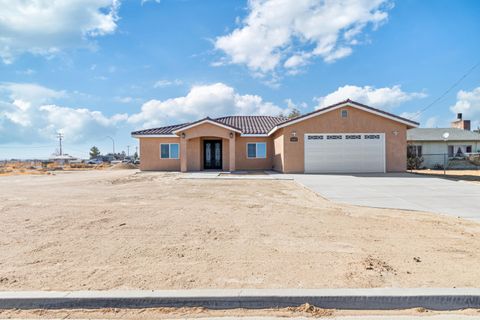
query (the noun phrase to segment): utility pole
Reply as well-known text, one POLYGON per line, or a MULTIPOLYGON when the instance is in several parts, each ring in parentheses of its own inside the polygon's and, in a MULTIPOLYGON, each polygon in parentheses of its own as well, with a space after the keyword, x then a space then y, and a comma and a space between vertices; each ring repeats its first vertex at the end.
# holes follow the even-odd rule
POLYGON ((115 155, 115 143, 114 139, 110 136, 105 136, 110 139, 111 139, 113 147, 113 155, 115 155))
POLYGON ((127 157, 129 157, 129 150, 130 146, 128 144, 127 146, 127 157))
POLYGON ((59 140, 59 150, 60 156, 63 155, 62 146, 62 144, 63 134, 59 132, 58 134, 57 132, 57 137, 59 140))

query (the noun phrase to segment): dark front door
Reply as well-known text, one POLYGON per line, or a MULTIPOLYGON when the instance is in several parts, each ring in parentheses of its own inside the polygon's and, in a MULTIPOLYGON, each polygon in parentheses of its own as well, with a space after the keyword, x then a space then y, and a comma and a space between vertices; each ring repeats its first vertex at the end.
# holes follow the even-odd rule
POLYGON ((204 169, 222 169, 222 140, 204 140, 204 169))

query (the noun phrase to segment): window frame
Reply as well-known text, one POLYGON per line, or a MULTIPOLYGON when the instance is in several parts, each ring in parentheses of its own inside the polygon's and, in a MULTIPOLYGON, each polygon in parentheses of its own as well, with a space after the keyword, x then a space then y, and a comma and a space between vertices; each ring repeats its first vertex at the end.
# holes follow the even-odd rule
POLYGON ((159 149, 159 153, 160 159, 165 160, 171 159, 174 160, 178 160, 180 156, 180 148, 179 143, 160 143, 159 149), (162 157, 162 145, 168 145, 168 157, 162 157), (171 151, 171 146, 173 145, 177 145, 177 157, 175 158, 171 157, 172 152, 171 151))
POLYGON ((246 155, 247 159, 267 159, 267 143, 265 142, 247 142, 246 145, 246 155), (265 156, 263 157, 258 157, 257 151, 258 149, 257 145, 259 144, 264 144, 265 146, 265 156), (255 157, 249 157, 248 148, 248 147, 250 144, 254 144, 255 146, 255 157))
POLYGON ((423 157, 423 149, 422 145, 408 145, 407 152, 408 153, 412 156, 415 157, 423 157))
POLYGON ((340 114, 342 119, 343 118, 348 118, 348 110, 346 109, 341 109, 340 114), (345 113, 345 117, 344 115, 345 113))

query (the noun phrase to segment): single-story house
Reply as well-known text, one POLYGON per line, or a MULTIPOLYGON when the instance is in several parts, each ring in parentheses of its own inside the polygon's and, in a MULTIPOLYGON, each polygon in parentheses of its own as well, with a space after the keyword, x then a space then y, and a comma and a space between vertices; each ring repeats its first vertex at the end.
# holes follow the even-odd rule
POLYGON ((446 161, 450 162, 454 159, 465 159, 473 153, 480 153, 480 133, 470 131, 470 120, 466 120, 462 119, 462 114, 457 114, 457 120, 452 122, 450 128, 412 128, 407 131, 408 155, 419 157, 423 160, 421 166, 430 169, 442 167, 446 161))
POLYGON ((407 149, 406 134, 407 129, 417 127, 418 123, 384 111, 351 100, 347 100, 292 119, 272 116, 228 116, 213 119, 209 117, 193 122, 131 132, 132 136, 139 139, 141 164, 140 170, 195 171, 213 169, 228 171, 251 170, 275 170, 279 172, 290 173, 397 172, 406 170, 406 153, 407 149))

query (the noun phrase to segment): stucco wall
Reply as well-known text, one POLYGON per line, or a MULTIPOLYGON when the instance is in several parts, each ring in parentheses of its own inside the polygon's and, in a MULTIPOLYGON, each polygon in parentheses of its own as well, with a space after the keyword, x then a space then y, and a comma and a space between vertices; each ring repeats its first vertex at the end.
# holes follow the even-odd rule
POLYGON ((224 139, 226 138, 222 139, 222 166, 224 171, 228 171, 229 169, 229 139, 224 139))
POLYGON ((284 167, 284 137, 283 133, 284 129, 282 128, 276 132, 272 135, 273 143, 274 146, 273 165, 274 170, 281 172, 283 171, 284 167))
POLYGON ((198 137, 213 137, 224 138, 228 139, 229 135, 232 131, 216 125, 208 123, 203 123, 178 133, 179 137, 184 132, 186 136, 186 139, 190 139, 198 137))
MULTIPOLYGON (((389 172, 406 171, 406 125, 386 118, 351 107, 340 108, 280 129, 269 137, 242 137, 237 133, 230 139, 231 130, 207 123, 185 130, 187 144, 185 149, 187 154, 186 167, 188 171, 203 170, 203 139, 222 139, 223 170, 229 170, 229 162, 234 158, 236 170, 259 170, 274 169, 278 171, 290 173, 304 172, 304 134, 309 133, 385 133, 386 145, 386 167, 389 172), (267 159, 247 159, 247 142, 267 142, 267 159), (292 131, 296 131, 297 142, 290 142, 292 131), (341 118, 341 110, 348 110, 348 118, 341 118), (234 140, 235 152, 230 153, 229 144, 234 140)), ((177 159, 160 159, 160 143, 180 143, 181 138, 140 138, 141 170, 181 170, 181 161, 177 159)), ((182 152, 180 147, 180 157, 182 157, 182 152)))
POLYGON ((140 169, 146 171, 150 170, 173 171, 180 171, 180 159, 160 159, 160 143, 181 143, 179 138, 139 138, 140 150, 140 169))
POLYGON ((243 137, 237 136, 236 141, 236 157, 235 155, 236 163, 236 170, 268 170, 272 169, 273 165, 274 150, 273 141, 271 137, 260 138, 254 137, 243 137), (247 143, 251 142, 266 142, 266 151, 267 157, 264 159, 255 159, 247 158, 247 143))
POLYGON ((406 171, 406 125, 397 122, 386 118, 351 107, 344 107, 346 108, 337 109, 283 128, 284 132, 284 172, 291 173, 299 173, 304 172, 304 133, 310 133, 385 133, 386 145, 386 167, 388 172, 406 171), (290 138, 292 131, 296 131, 298 142, 291 142, 290 138), (341 110, 348 110, 348 118, 341 118, 341 110), (393 132, 397 132, 396 136, 393 132))
POLYGON ((192 138, 194 139, 189 139, 187 142, 187 167, 189 171, 197 171, 201 170, 201 168, 203 161, 201 157, 203 154, 201 151, 203 147, 202 143, 201 138, 192 138))

